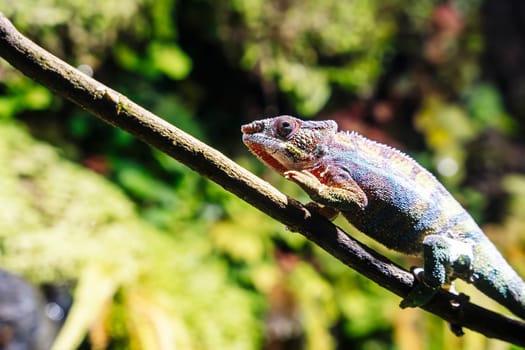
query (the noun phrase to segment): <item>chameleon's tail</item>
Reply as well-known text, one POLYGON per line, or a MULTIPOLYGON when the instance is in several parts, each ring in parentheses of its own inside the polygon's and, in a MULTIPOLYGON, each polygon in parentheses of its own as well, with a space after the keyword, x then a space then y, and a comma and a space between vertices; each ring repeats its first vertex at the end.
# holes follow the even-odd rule
POLYGON ((519 276, 499 253, 493 245, 488 240, 476 247, 474 266, 476 266, 475 272, 473 276, 473 284, 482 292, 510 310, 512 312, 523 319, 525 319, 525 281, 519 276))

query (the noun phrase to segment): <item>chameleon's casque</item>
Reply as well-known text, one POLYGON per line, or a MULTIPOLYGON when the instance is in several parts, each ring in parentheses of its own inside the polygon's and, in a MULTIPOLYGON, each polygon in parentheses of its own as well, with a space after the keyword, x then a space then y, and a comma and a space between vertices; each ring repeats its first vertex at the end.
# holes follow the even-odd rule
POLYGON ((305 121, 289 116, 280 116, 261 120, 242 126, 243 141, 253 154, 288 179, 294 181, 306 191, 313 200, 340 212, 358 229, 390 248, 407 254, 422 256, 424 260, 424 269, 419 278, 420 282, 402 303, 402 307, 423 305, 429 301, 439 288, 450 285, 456 277, 473 284, 484 293, 508 308, 521 318, 525 318, 525 283, 508 264, 470 216, 434 176, 412 159, 396 149, 370 140, 354 132, 337 132, 337 124, 333 121, 305 121))

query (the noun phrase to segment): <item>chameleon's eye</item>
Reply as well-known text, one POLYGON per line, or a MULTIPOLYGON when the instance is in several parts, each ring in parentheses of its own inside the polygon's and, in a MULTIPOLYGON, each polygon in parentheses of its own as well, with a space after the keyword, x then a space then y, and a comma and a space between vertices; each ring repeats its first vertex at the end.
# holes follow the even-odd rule
POLYGON ((296 129, 297 125, 296 121, 294 119, 287 117, 280 117, 275 120, 274 125, 274 129, 277 135, 283 138, 287 138, 291 136, 296 129))

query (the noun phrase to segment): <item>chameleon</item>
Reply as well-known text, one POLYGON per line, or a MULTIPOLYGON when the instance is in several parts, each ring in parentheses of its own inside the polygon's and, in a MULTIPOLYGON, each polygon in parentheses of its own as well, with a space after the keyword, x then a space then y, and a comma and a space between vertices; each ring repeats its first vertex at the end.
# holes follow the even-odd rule
POLYGON ((390 146, 368 139, 354 131, 338 131, 338 125, 334 120, 306 121, 290 116, 284 115, 255 121, 241 127, 243 142, 253 154, 269 167, 300 186, 313 201, 332 211, 334 215, 340 213, 356 228, 390 249, 409 255, 422 257, 422 267, 413 269, 416 281, 408 294, 400 303, 401 308, 422 306, 430 301, 438 291, 442 288, 453 292, 453 281, 458 278, 472 284, 479 290, 525 320, 525 283, 506 261, 470 215, 433 175, 409 156, 390 146))

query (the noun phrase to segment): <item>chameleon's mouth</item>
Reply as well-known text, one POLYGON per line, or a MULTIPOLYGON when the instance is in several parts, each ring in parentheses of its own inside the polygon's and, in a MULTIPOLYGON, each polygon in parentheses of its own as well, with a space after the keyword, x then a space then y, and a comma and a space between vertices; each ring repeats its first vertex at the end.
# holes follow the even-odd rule
POLYGON ((243 134, 243 143, 247 146, 249 150, 270 167, 282 174, 289 169, 280 163, 279 160, 274 157, 271 151, 273 150, 277 151, 277 145, 273 145, 275 141, 259 133, 264 127, 262 125, 255 123, 246 124, 241 127, 243 134))

